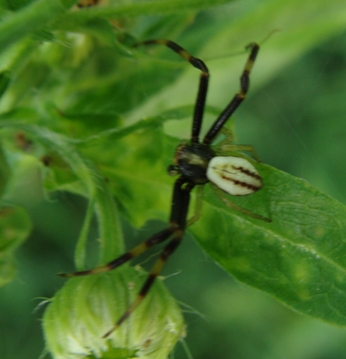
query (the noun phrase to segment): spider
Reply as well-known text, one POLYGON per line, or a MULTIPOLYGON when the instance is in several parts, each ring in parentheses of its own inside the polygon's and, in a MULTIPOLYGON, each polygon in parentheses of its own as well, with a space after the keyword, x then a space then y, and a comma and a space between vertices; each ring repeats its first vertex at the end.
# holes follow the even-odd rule
MULTIPOLYGON (((217 156, 211 145, 227 121, 245 98, 249 88, 249 75, 259 50, 259 44, 251 43, 246 47, 250 52, 240 79, 240 89, 213 124, 201 142, 199 138, 206 99, 209 77, 209 70, 203 61, 190 55, 186 50, 170 40, 159 39, 157 40, 149 40, 137 43, 133 47, 144 45, 161 44, 166 46, 178 54, 193 66, 201 71, 197 96, 194 110, 191 139, 178 145, 174 155, 173 164, 168 167, 168 174, 173 175, 179 175, 174 184, 171 206, 171 212, 168 226, 164 229, 107 264, 93 269, 72 273, 59 275, 66 278, 110 271, 139 255, 156 245, 170 239, 163 249, 139 292, 136 300, 132 303, 109 331, 103 335, 103 339, 107 337, 125 321, 142 301, 145 297, 163 268, 169 256, 174 252, 181 242, 187 225, 191 224, 195 219, 187 222, 187 217, 190 200, 190 194, 194 187, 211 182, 222 191, 234 196, 248 195, 261 189, 263 185, 262 178, 254 166, 239 153, 235 156, 217 156)), ((270 220, 234 204, 229 204, 232 208, 252 217, 269 222, 270 220)), ((235 151, 251 151, 256 159, 253 148, 249 146, 231 144, 226 147, 235 151)))

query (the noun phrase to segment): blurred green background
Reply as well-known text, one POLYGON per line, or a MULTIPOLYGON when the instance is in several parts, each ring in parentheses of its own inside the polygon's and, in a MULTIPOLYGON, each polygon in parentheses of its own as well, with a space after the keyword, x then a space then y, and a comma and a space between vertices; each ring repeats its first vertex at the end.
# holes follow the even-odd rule
MULTIPOLYGON (((251 79, 251 88, 248 98, 234 116, 237 143, 252 144, 264 162, 304 179, 317 188, 342 202, 346 202, 345 180, 346 44, 346 4, 342 1, 266 1, 231 2, 203 10, 204 1, 193 10, 162 14, 154 10, 152 14, 124 16, 114 22, 120 43, 125 43, 130 36, 139 39, 169 37, 206 62, 211 72, 211 80, 208 105, 221 109, 238 89, 238 79, 245 62, 244 46, 252 41, 263 42, 251 79)), ((26 37, 18 41, 17 61, 2 56, 1 72, 11 63, 13 80, 0 105, 1 112, 24 106, 35 108, 43 117, 57 108, 64 112, 63 126, 56 122, 43 124, 76 137, 85 137, 115 126, 116 121, 128 125, 142 118, 157 115, 168 109, 194 104, 198 73, 165 49, 144 49, 135 55, 123 45, 115 46, 108 36, 113 30, 95 17, 94 22, 72 24, 65 22, 66 31, 86 33, 85 37, 64 33, 60 27, 53 42, 25 45, 26 37), (68 114, 83 113, 115 114, 109 122, 93 123, 93 118, 68 122, 68 114)), ((205 255, 187 232, 186 239, 164 269, 165 284, 182 305, 187 323, 187 336, 184 340, 193 358, 272 359, 340 359, 346 357, 346 331, 294 313, 267 295, 236 282, 205 255)), ((1 288, 0 297, 1 316, 0 357, 6 359, 38 358, 44 350, 40 320, 43 314, 42 298, 51 298, 64 282, 55 273, 73 270, 73 252, 83 221, 87 202, 81 197, 63 192, 47 197, 42 194, 37 167, 29 166, 22 174, 15 200, 27 210, 33 223, 31 236, 16 252, 18 271, 13 281, 1 288)), ((139 219, 131 218, 131 208, 123 208, 122 224, 127 248, 159 229, 168 215, 171 188, 167 186, 167 202, 156 217, 151 211, 139 219), (148 220, 143 227, 135 230, 130 223, 148 220)), ((188 136, 191 123, 189 119, 177 122, 173 118, 164 125, 165 132, 179 138, 188 136)), ((130 195, 140 204, 140 193, 129 194, 120 193, 120 208, 130 195)), ((173 358, 188 358, 183 345, 178 343, 173 358)), ((6 11, 19 9, 23 4, 19 1, 6 6, 6 11)), ((94 222, 90 237, 95 239, 97 227, 94 222)), ((84 150, 89 155, 93 148, 86 143, 84 150)), ((204 123, 209 123, 213 118, 209 113, 204 123)), ((91 243, 88 249, 93 250, 95 244, 91 243)), ((94 152, 92 162, 98 156, 94 152)))

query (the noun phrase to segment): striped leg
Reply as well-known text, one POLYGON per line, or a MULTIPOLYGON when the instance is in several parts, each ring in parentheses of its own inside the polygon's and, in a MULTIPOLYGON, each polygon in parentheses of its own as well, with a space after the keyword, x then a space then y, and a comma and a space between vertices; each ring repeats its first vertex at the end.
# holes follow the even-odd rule
POLYGON ((107 337, 121 325, 131 314, 143 300, 149 291, 158 275, 159 275, 164 266, 167 259, 173 253, 180 243, 182 239, 184 232, 183 230, 177 228, 174 233, 173 237, 169 243, 165 246, 159 257, 155 263, 147 279, 140 290, 136 299, 128 308, 125 312, 119 319, 116 323, 114 327, 110 329, 107 333, 103 335, 103 339, 107 337))
POLYGON ((143 300, 153 284, 155 280, 162 270, 169 256, 174 252, 181 242, 183 237, 186 224, 186 220, 190 197, 190 193, 194 186, 193 184, 189 183, 186 184, 186 180, 182 177, 179 177, 175 183, 173 195, 170 223, 170 227, 173 231, 173 236, 169 243, 164 247, 159 257, 155 263, 145 282, 140 290, 136 300, 132 303, 116 323, 114 327, 104 334, 103 338, 107 337, 123 323, 131 314, 143 300))
POLYGON ((105 265, 93 269, 72 273, 65 274, 61 273, 59 276, 67 278, 105 272, 112 270, 118 267, 133 258, 143 253, 153 246, 163 242, 169 238, 172 237, 169 243, 163 249, 140 291, 137 298, 130 306, 116 323, 114 327, 103 336, 105 338, 115 330, 126 320, 145 297, 157 277, 160 273, 168 257, 173 253, 180 243, 183 237, 186 224, 186 220, 190 198, 190 193, 195 185, 188 182, 182 177, 176 180, 174 187, 171 211, 170 224, 167 228, 155 234, 147 240, 141 243, 132 249, 105 265))
POLYGON ((149 40, 137 43, 132 47, 136 47, 144 45, 161 44, 165 45, 177 53, 196 68, 201 70, 200 80, 199 84, 197 97, 195 105, 192 128, 192 132, 191 141, 195 143, 199 143, 199 136, 201 127, 208 88, 209 78, 209 71, 207 67, 203 61, 190 55, 188 52, 177 44, 169 40, 161 39, 154 40, 149 40))
POLYGON ((153 246, 162 242, 166 240, 174 233, 174 228, 169 227, 154 235, 144 242, 141 243, 129 251, 115 259, 105 265, 94 268, 88 270, 71 273, 63 273, 57 274, 61 277, 68 278, 93 274, 105 272, 110 271, 120 266, 133 258, 134 258, 143 253, 153 246))
POLYGON ((224 110, 216 120, 206 135, 203 141, 204 144, 208 145, 212 142, 224 125, 229 118, 234 112, 242 102, 245 98, 249 88, 249 75, 253 66, 255 60, 259 50, 259 45, 255 43, 250 43, 246 48, 251 50, 250 54, 244 68, 240 81, 240 90, 234 97, 224 110))

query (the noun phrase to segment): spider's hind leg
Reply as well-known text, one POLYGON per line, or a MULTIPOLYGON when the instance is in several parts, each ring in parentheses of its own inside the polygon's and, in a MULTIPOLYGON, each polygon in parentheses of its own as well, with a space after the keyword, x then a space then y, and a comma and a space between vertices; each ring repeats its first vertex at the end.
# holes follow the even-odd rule
POLYGON ((154 264, 146 280, 142 286, 135 301, 132 303, 109 331, 103 335, 103 339, 107 337, 123 323, 132 313, 143 300, 155 281, 155 280, 161 272, 168 258, 174 252, 181 242, 185 231, 187 214, 189 206, 190 196, 190 191, 194 188, 194 184, 186 181, 185 177, 181 177, 176 180, 174 187, 171 211, 170 224, 167 230, 170 234, 164 238, 167 239, 171 236, 170 240, 162 250, 159 257, 154 264))
POLYGON ((156 279, 161 272, 169 256, 173 253, 180 243, 184 235, 184 231, 176 227, 172 238, 164 248, 152 268, 146 280, 142 286, 136 298, 132 304, 128 307, 121 317, 120 317, 112 328, 101 337, 106 338, 120 326, 134 311, 143 300, 144 299, 154 283, 156 279))
POLYGON ((238 205, 227 198, 225 192, 223 191, 214 184, 210 183, 211 187, 215 193, 226 206, 240 213, 250 217, 270 223, 271 219, 258 214, 253 212, 252 211, 238 205))
POLYGON ((203 193, 204 185, 198 185, 197 187, 197 191, 195 201, 195 207, 194 214, 189 218, 187 222, 187 226, 190 226, 196 222, 200 218, 202 210, 203 200, 203 193))
POLYGON ((236 144, 224 144, 220 146, 220 150, 217 152, 221 155, 224 153, 237 153, 237 156, 244 158, 248 160, 250 158, 241 152, 247 152, 251 153, 252 157, 258 162, 261 162, 261 160, 257 153, 255 149, 252 145, 236 144))
POLYGON ((231 155, 235 153, 239 156, 244 158, 248 160, 248 156, 245 155, 240 152, 239 151, 252 153, 251 154, 252 156, 257 162, 261 162, 260 158, 257 153, 255 149, 252 145, 236 144, 233 143, 233 135, 232 131, 225 127, 223 127, 221 131, 221 132, 225 137, 224 139, 220 141, 217 145, 213 146, 214 149, 218 155, 231 155))
POLYGON ((140 243, 129 251, 121 255, 115 259, 104 265, 100 266, 87 270, 70 273, 59 273, 59 276, 65 278, 88 275, 106 272, 113 270, 130 260, 138 256, 146 251, 153 246, 157 244, 161 243, 166 240, 174 233, 174 229, 171 227, 169 227, 155 234, 145 241, 140 243))

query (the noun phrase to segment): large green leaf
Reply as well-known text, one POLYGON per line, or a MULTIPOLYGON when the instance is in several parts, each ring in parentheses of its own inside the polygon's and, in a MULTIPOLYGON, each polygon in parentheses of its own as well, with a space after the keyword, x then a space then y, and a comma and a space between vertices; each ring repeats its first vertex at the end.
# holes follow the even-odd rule
POLYGON ((265 187, 259 192, 245 199, 244 207, 271 218, 272 222, 268 223, 238 214, 224 206, 212 193, 208 192, 203 209, 203 218, 190 228, 197 241, 209 255, 227 271, 242 281, 269 293, 299 312, 337 324, 346 325, 346 308, 345 304, 346 288, 346 207, 337 201, 313 188, 305 181, 265 165, 257 166, 264 179, 265 187))

